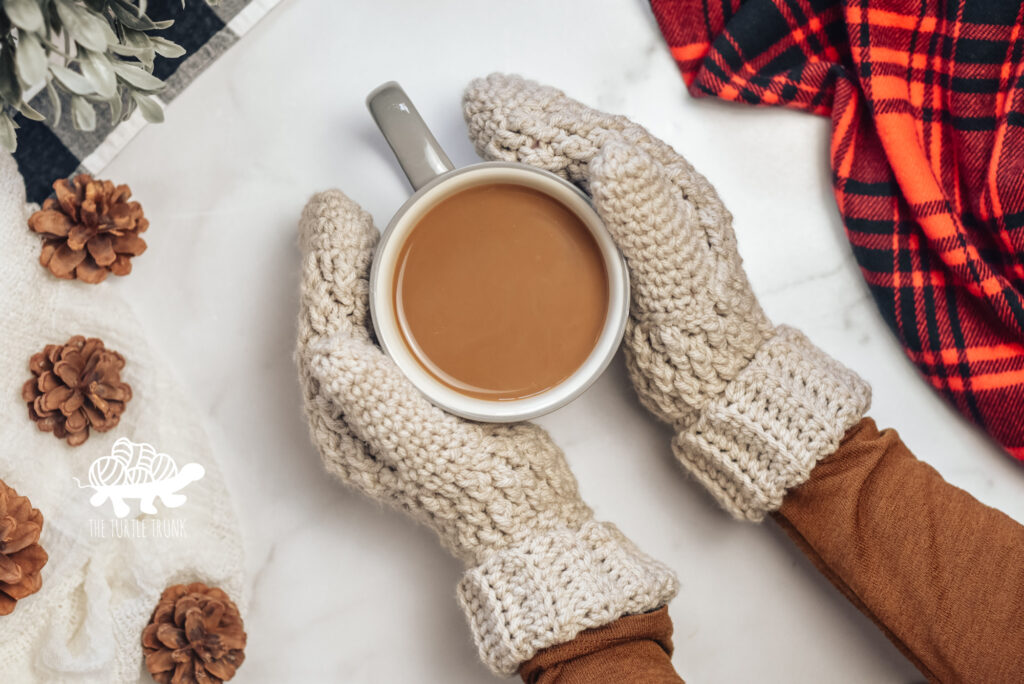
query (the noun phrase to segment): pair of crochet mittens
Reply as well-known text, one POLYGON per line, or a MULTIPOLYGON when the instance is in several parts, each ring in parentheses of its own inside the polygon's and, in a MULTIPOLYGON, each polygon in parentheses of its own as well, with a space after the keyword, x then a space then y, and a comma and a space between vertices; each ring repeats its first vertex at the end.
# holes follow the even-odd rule
MULTIPOLYGON (((368 327, 368 272, 378 234, 369 215, 338 190, 317 194, 305 208, 300 225, 303 265, 298 357, 311 433, 329 472, 374 498, 394 505, 435 530, 444 545, 467 565, 457 591, 484 661, 497 673, 510 674, 541 649, 573 639, 580 631, 661 607, 675 595, 677 584, 672 572, 640 551, 612 525, 594 520, 561 453, 544 431, 532 424, 486 425, 458 419, 429 404, 373 342, 368 327)), ((557 173, 586 190, 629 263, 632 292, 631 312, 624 343, 631 377, 643 404, 677 430, 673 448, 678 458, 734 516, 755 520, 779 506, 786 490, 805 480, 816 461, 831 453, 867 408, 870 390, 857 376, 819 351, 797 330, 773 327, 760 309, 743 272, 728 214, 711 185, 671 148, 626 119, 594 111, 549 88, 515 77, 495 75, 471 83, 463 104, 471 138, 484 158, 527 163, 557 173)))

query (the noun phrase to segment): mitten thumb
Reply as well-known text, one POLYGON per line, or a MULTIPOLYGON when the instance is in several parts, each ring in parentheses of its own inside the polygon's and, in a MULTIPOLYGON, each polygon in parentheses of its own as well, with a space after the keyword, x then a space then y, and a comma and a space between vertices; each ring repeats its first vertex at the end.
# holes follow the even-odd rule
POLYGON ((305 207, 299 225, 299 244, 302 254, 301 309, 299 319, 299 351, 318 337, 344 333, 368 340, 368 276, 374 248, 379 237, 370 214, 339 190, 329 190, 313 196, 305 207))
POLYGON ((611 140, 605 144, 590 164, 590 185, 595 206, 627 261, 635 294, 634 303, 639 309, 635 314, 670 311, 685 312, 695 296, 706 291, 717 273, 705 233, 698 219, 695 206, 684 198, 678 187, 669 178, 664 167, 644 150, 620 140, 611 140))

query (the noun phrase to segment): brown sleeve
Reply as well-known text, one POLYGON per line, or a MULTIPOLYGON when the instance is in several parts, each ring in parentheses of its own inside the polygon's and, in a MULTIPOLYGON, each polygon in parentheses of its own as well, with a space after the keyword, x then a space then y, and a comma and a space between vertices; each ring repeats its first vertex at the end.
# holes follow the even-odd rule
POLYGON ((930 681, 1019 682, 1024 678, 1024 527, 1004 514, 981 503, 962 490, 945 482, 933 468, 915 458, 893 430, 878 431, 872 419, 865 419, 848 433, 837 452, 816 465, 809 480, 789 493, 774 518, 825 576, 882 630, 930 681))
POLYGON ((623 617, 603 627, 584 631, 571 641, 543 650, 520 667, 519 673, 526 684, 591 684, 609 682, 628 684, 680 684, 684 681, 677 675, 671 662, 672 644, 672 623, 666 607, 648 613, 623 617))

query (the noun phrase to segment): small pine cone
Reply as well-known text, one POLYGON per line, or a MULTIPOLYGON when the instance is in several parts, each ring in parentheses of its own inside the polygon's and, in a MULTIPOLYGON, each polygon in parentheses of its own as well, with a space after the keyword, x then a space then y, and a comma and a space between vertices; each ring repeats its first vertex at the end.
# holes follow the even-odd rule
POLYGON ((125 275, 131 272, 131 257, 140 255, 146 250, 146 242, 138 235, 147 229, 149 224, 139 203, 129 200, 131 191, 128 185, 114 186, 113 182, 94 180, 87 174, 80 174, 71 181, 60 179, 53 184, 56 198, 47 198, 40 209, 29 218, 28 227, 45 237, 39 262, 59 278, 80 280, 90 283, 99 283, 110 273, 125 275))
POLYGON ((147 669, 159 684, 215 684, 232 679, 243 661, 247 637, 242 619, 234 602, 220 588, 211 588, 199 582, 186 585, 174 585, 165 589, 147 627, 143 630, 142 641, 147 669))
POLYGON ((15 609, 17 601, 39 591, 42 583, 40 571, 48 560, 48 555, 38 542, 43 524, 43 517, 39 510, 33 508, 27 497, 20 495, 0 479, 0 615, 8 615, 15 609))
POLYGON ((47 345, 43 351, 32 356, 28 365, 34 376, 23 384, 22 397, 28 404, 28 415, 42 431, 53 432, 57 438, 66 438, 69 445, 77 446, 85 442, 92 428, 102 433, 116 426, 132 394, 131 386, 121 381, 120 375, 126 361, 119 353, 105 348, 101 340, 78 335, 69 339, 67 343, 47 345))

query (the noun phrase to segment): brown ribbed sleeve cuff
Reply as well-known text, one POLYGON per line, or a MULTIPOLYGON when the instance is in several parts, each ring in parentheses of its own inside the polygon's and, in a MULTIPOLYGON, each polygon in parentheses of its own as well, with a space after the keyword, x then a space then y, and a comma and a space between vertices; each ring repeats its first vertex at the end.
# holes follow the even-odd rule
POLYGON ((571 641, 543 650, 520 667, 519 673, 526 684, 592 684, 596 682, 608 682, 656 684, 679 684, 683 682, 672 665, 672 624, 666 606, 648 613, 626 616, 602 627, 584 631, 571 641))

